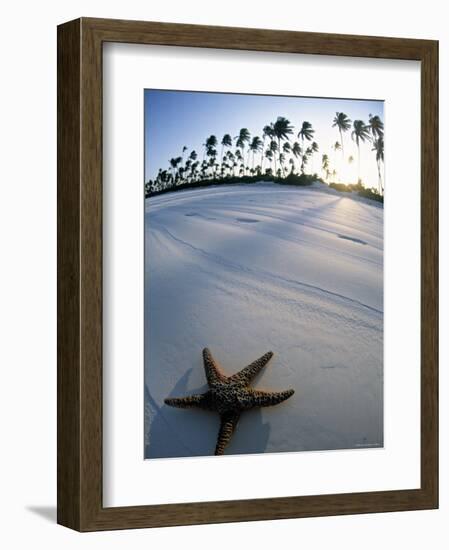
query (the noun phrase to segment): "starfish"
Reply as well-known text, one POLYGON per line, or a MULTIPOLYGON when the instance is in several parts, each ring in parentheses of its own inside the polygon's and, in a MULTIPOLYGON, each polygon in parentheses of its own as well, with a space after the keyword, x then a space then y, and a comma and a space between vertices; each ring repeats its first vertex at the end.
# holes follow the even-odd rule
POLYGON ((226 376, 218 363, 213 357, 209 349, 205 348, 203 352, 203 359, 206 377, 209 389, 206 393, 176 398, 166 398, 164 401, 167 405, 180 408, 189 408, 196 407, 206 410, 217 412, 220 416, 220 426, 214 455, 222 455, 234 432, 242 412, 258 407, 272 406, 284 401, 293 395, 294 390, 290 389, 278 392, 272 392, 253 389, 248 383, 257 375, 273 356, 272 351, 268 352, 232 376, 226 376))

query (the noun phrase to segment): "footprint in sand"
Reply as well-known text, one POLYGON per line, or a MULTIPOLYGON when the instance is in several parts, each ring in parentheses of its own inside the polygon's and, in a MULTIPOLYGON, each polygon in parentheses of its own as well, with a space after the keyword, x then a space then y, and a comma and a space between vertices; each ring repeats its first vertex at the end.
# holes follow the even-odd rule
POLYGON ((237 223, 238 222, 245 223, 257 223, 261 220, 250 218, 236 218, 237 223))
POLYGON ((342 239, 348 240, 359 244, 366 245, 368 243, 360 239, 344 235, 338 234, 338 237, 342 239))

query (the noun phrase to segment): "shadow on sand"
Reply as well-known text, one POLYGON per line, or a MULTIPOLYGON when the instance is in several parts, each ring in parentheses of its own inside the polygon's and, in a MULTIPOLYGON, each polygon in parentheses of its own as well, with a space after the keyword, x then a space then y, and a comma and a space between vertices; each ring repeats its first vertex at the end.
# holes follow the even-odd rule
MULTIPOLYGON (((213 456, 219 427, 219 416, 215 413, 197 409, 177 409, 164 404, 158 405, 145 384, 145 458, 157 458, 207 456, 213 456)), ((261 409, 254 409, 243 414, 235 432, 224 454, 255 454, 264 452, 268 442, 270 431, 270 424, 263 421, 261 409)), ((188 381, 193 369, 189 369, 178 381, 168 397, 178 397, 207 391, 207 385, 191 389, 188 385, 188 381)))

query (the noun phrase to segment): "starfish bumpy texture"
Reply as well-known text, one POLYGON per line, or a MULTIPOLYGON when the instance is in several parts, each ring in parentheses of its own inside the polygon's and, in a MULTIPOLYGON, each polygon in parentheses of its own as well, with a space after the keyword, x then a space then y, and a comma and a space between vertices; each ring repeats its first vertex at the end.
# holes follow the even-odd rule
POLYGON ((168 398, 164 400, 167 405, 180 408, 190 408, 195 407, 216 412, 220 415, 220 426, 214 455, 224 455, 224 450, 236 428, 241 413, 253 408, 272 406, 284 401, 293 395, 294 389, 277 392, 273 392, 257 390, 250 387, 249 383, 262 369, 274 354, 270 351, 234 375, 226 376, 207 347, 203 351, 204 366, 209 389, 206 393, 177 398, 168 398))

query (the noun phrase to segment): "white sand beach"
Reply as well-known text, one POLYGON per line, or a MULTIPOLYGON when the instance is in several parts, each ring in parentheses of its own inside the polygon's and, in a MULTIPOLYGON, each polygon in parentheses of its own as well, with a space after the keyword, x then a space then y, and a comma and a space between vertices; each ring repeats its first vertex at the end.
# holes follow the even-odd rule
POLYGON ((207 387, 202 362, 201 350, 208 346, 227 373, 232 374, 271 349, 275 355, 253 385, 259 389, 281 390, 294 387, 295 395, 278 406, 254 410, 243 414, 225 454, 301 451, 383 446, 383 208, 381 204, 340 193, 318 184, 302 188, 273 184, 227 185, 168 193, 146 199, 145 230, 145 346, 146 458, 213 455, 219 422, 218 416, 204 411, 174 409, 164 404, 164 398, 206 391, 207 387))

